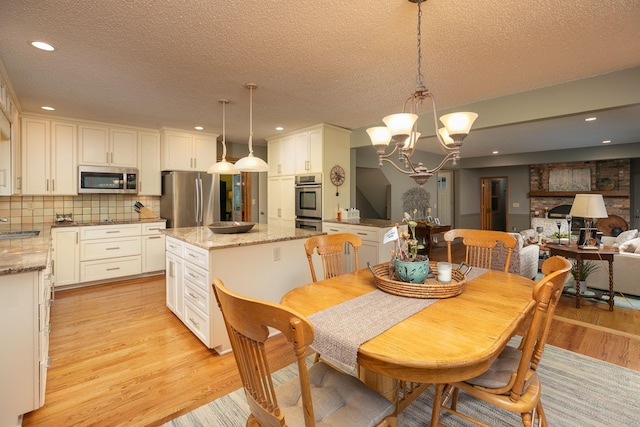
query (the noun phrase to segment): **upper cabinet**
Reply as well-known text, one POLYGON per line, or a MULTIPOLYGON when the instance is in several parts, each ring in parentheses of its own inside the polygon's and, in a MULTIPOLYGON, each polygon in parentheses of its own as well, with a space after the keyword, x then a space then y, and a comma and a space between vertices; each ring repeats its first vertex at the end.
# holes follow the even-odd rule
POLYGON ((295 166, 294 135, 289 135, 268 142, 268 151, 267 159, 269 167, 269 176, 288 175, 294 174, 295 166))
POLYGON ((146 132, 140 131, 138 134, 138 149, 139 195, 160 196, 161 192, 160 145, 160 136, 159 132, 146 132))
POLYGON ((137 167, 137 158, 138 154, 137 143, 137 133, 135 130, 96 125, 92 124, 80 124, 79 129, 79 164, 84 165, 104 165, 126 167, 137 167))
POLYGON ((214 134, 193 133, 175 130, 163 129, 161 132, 161 169, 166 170, 189 171, 199 171, 206 172, 210 165, 216 162, 216 143, 218 135, 214 134))
POLYGON ((72 122, 53 121, 37 118, 23 117, 21 130, 22 146, 22 195, 77 195, 77 171, 76 164, 77 126, 72 122))

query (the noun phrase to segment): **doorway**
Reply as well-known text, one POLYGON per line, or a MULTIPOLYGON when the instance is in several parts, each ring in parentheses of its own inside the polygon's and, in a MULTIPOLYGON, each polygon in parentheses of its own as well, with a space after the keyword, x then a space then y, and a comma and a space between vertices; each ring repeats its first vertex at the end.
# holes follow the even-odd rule
POLYGON ((508 202, 507 198, 508 192, 508 177, 480 177, 480 190, 481 194, 480 203, 480 228, 483 230, 508 231, 508 202))
MULTIPOLYGON (((221 205, 221 220, 251 222, 251 191, 252 177, 253 173, 245 172, 239 174, 229 175, 220 175, 221 205), (224 204, 222 200, 224 197, 224 204)), ((228 162, 235 163, 239 158, 227 158, 228 162)), ((218 161, 222 160, 219 156, 218 161)))

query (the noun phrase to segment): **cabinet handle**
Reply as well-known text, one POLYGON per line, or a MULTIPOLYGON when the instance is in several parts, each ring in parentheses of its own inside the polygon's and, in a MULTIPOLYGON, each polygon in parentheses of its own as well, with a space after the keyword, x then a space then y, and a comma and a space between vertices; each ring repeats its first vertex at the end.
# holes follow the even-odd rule
POLYGON ((109 248, 106 248, 106 250, 118 250, 121 248, 119 247, 113 247, 109 248))
POLYGON ((171 244, 168 246, 172 249, 176 249, 178 247, 176 246, 172 244, 171 244))
POLYGON ((18 177, 16 178, 17 184, 17 189, 22 189, 22 177, 18 177))
POLYGON ((49 189, 49 179, 46 179, 46 190, 48 193, 49 189))
POLYGON ((157 228, 150 228, 147 230, 152 231, 157 231, 162 229, 159 227, 155 227, 157 228))
POLYGON ((109 152, 104 153, 106 154, 106 163, 109 163, 109 152))
POLYGON ((310 170, 310 161, 306 160, 305 163, 305 170, 310 170))
POLYGON ((113 271, 118 270, 121 268, 119 267, 114 267, 112 268, 107 268, 106 271, 113 271))
POLYGON ((282 164, 279 164, 278 163, 277 168, 278 173, 282 173, 282 164))
POLYGON ((104 233, 109 234, 120 233, 120 230, 115 230, 111 231, 107 231, 104 233))
POLYGON ((340 231, 337 229, 331 229, 330 227, 329 231, 336 232, 340 231))
POLYGON ((188 295, 191 296, 194 300, 199 301, 199 297, 191 292, 189 292, 188 295))
POLYGON ((111 159, 111 163, 113 163, 114 159, 114 157, 113 152, 110 153, 111 159))
POLYGON ((200 326, 199 322, 196 322, 193 318, 189 318, 189 320, 195 327, 199 329, 200 327, 200 326))
POLYGON ((55 179, 52 179, 52 191, 56 192, 55 191, 55 179))
POLYGON ((190 276, 195 279, 199 279, 200 277, 197 275, 192 274, 194 273, 189 272, 189 276, 190 276))
POLYGON ((160 236, 150 236, 149 239, 159 239, 162 237, 160 236))
POLYGON ((368 233, 360 232, 355 233, 358 235, 367 236, 368 236, 368 233))
POLYGON ((169 271, 168 273, 169 277, 175 277, 174 272, 174 262, 169 262, 169 271))
POLYGON ((190 253, 188 255, 193 258, 197 259, 198 257, 197 255, 190 253))

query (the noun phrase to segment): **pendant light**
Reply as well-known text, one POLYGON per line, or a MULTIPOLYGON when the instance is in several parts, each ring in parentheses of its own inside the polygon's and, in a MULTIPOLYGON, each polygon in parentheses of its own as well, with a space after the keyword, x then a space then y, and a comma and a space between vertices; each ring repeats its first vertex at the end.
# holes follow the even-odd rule
POLYGON ((230 101, 226 99, 221 99, 219 101, 222 105, 223 111, 222 142, 222 156, 221 161, 213 164, 208 168, 207 173, 212 174, 223 174, 227 175, 232 174, 239 174, 240 172, 234 165, 226 160, 226 128, 225 111, 226 105, 230 101))
POLYGON ((267 172, 269 168, 267 163, 263 160, 254 156, 252 147, 253 129, 252 106, 252 91, 258 87, 252 83, 248 83, 244 86, 250 90, 250 130, 248 143, 249 153, 247 157, 242 158, 235 163, 235 168, 243 172, 267 172))

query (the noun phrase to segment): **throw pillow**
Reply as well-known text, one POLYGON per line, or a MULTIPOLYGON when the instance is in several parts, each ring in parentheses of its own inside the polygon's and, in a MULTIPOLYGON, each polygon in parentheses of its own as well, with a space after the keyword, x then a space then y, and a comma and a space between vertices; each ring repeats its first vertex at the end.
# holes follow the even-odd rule
POLYGON ((639 247, 640 249, 640 238, 636 238, 627 241, 623 243, 618 247, 620 252, 627 252, 634 253, 639 247))
POLYGON ((629 240, 636 238, 638 236, 638 232, 637 228, 632 230, 624 231, 617 236, 614 243, 611 245, 614 247, 620 247, 620 245, 629 240))

